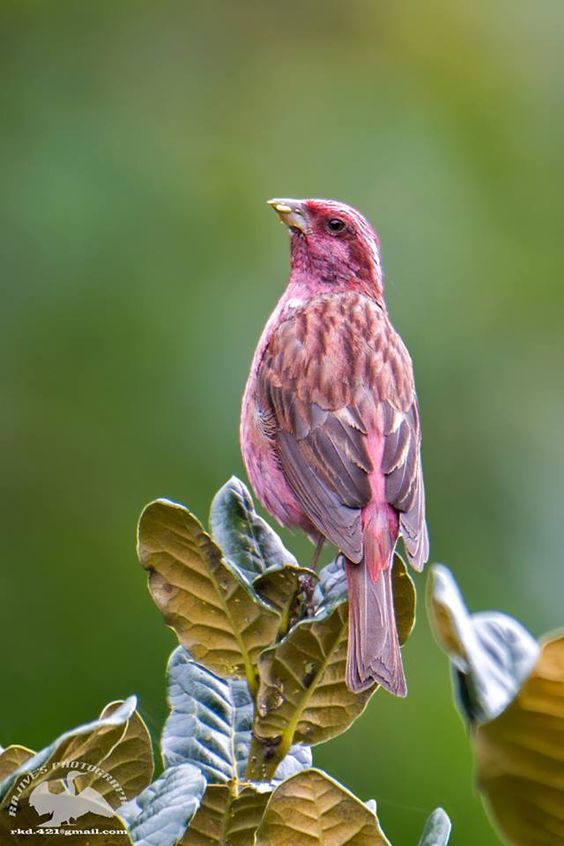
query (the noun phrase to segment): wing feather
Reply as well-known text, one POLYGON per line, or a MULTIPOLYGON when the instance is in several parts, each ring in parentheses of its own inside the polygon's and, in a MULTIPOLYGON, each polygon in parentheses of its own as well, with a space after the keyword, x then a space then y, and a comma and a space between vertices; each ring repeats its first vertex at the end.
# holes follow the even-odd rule
POLYGON ((411 562, 420 568, 428 551, 420 457, 420 426, 409 355, 377 303, 356 293, 316 297, 273 333, 257 371, 261 409, 276 423, 269 429, 282 471, 300 504, 315 527, 353 562, 361 561, 363 552, 361 511, 371 500, 370 474, 376 470, 370 455, 368 434, 378 425, 384 436, 384 450, 381 464, 387 501, 400 513, 400 525, 411 562))

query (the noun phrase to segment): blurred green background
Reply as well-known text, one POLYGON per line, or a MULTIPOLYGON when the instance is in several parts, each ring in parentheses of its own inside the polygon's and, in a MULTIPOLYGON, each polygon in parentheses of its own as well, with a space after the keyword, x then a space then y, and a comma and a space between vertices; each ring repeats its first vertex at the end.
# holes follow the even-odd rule
MULTIPOLYGON (((424 431, 424 459, 433 558, 451 566, 472 608, 503 608, 538 635, 562 623, 563 359, 564 6, 556 0, 479 0, 271 2, 32 2, 0 3, 1 144, 3 183, 0 210, 3 285, 0 338, 2 354, 2 630, 4 645, 1 743, 45 744, 65 728, 95 716, 106 702, 135 691, 153 732, 165 717, 163 666, 174 641, 149 598, 134 550, 135 522, 144 502, 161 495, 181 500, 204 518, 213 493, 231 473, 243 475, 238 445, 239 401, 256 339, 286 280, 288 239, 264 203, 269 196, 330 196, 348 201, 367 214, 381 234, 390 312, 414 356, 424 431)), ((316 751, 316 761, 365 799, 376 797, 387 834, 399 846, 416 843, 426 814, 441 803, 454 820, 456 846, 497 843, 473 789, 471 757, 464 728, 452 706, 447 665, 431 638, 423 607, 424 577, 419 577, 420 623, 405 652, 411 695, 401 703, 382 693, 347 734, 316 751)), ((294 537, 291 547, 309 556, 307 544, 294 537)))

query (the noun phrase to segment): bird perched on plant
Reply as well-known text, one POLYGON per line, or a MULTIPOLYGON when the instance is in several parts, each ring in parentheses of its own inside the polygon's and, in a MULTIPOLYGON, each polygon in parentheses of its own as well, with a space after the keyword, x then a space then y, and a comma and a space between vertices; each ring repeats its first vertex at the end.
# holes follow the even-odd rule
POLYGON ((420 454, 421 435, 411 358, 391 324, 385 306, 378 237, 368 223, 355 209, 336 201, 277 199, 269 202, 290 231, 291 271, 288 286, 266 325, 254 356, 242 403, 241 437, 242 451, 250 481, 262 505, 284 526, 302 528, 319 550, 325 541, 335 545, 345 558, 349 601, 349 629, 346 685, 358 692, 377 682, 399 697, 407 693, 394 612, 391 570, 394 548, 401 533, 410 564, 420 571, 429 556, 420 454))

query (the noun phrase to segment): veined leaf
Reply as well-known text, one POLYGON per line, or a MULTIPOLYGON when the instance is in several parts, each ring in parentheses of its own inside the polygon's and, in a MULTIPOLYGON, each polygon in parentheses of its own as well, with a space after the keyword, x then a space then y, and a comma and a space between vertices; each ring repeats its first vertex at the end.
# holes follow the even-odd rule
POLYGON ((168 698, 171 712, 164 725, 161 741, 163 760, 166 767, 174 766, 182 763, 190 763, 198 767, 210 784, 220 784, 244 777, 244 773, 249 749, 253 710, 252 701, 245 681, 237 679, 221 679, 194 661, 183 647, 179 647, 172 653, 168 667, 168 698))
POLYGON ((209 785, 205 793, 201 805, 180 843, 181 846, 248 846, 254 842, 254 836, 263 816, 265 807, 270 796, 269 789, 258 789, 256 785, 244 784, 240 785, 209 785))
POLYGON ((344 559, 342 555, 338 555, 333 561, 321 569, 319 573, 319 579, 314 591, 314 603, 316 610, 320 610, 324 606, 338 602, 339 600, 346 599, 347 593, 347 583, 346 579, 344 559))
POLYGON ((475 727, 473 734, 477 782, 490 812, 504 838, 515 846, 564 846, 564 635, 542 642, 540 655, 532 672, 510 705, 495 720, 475 727))
MULTIPOLYGON (((110 753, 113 748, 120 742, 126 731, 128 723, 135 711, 136 703, 135 697, 130 697, 109 714, 87 724, 78 727, 65 733, 47 747, 26 760, 0 784, 0 806, 5 804, 14 785, 26 775, 41 767, 48 767, 54 763, 76 761, 88 764, 97 764, 110 753)), ((20 795, 25 796, 33 786, 33 780, 20 795)), ((49 777, 54 779, 62 777, 57 769, 49 777)))
MULTIPOLYGON (((357 695, 348 690, 345 682, 348 618, 348 604, 343 600, 323 605, 316 615, 297 624, 284 639, 261 654, 258 665, 259 681, 251 750, 247 774, 250 779, 268 780, 294 741, 313 746, 343 732, 362 712, 378 685, 357 695)), ((394 594, 398 618, 400 642, 404 642, 412 629, 415 612, 414 588, 401 559, 397 555, 394 566, 394 594)))
POLYGON ((210 526, 213 537, 229 561, 234 564, 250 583, 257 576, 272 568, 282 568, 285 564, 298 565, 295 557, 286 549, 278 535, 256 512, 248 488, 234 475, 218 492, 212 502, 210 514, 210 526))
POLYGON ((306 616, 309 610, 308 606, 310 602, 308 595, 317 581, 318 575, 311 569, 287 565, 281 568, 277 567, 266 571, 253 582, 253 587, 255 591, 277 609, 280 615, 280 622, 276 640, 283 638, 294 625, 301 619, 306 616))
MULTIPOLYGON (((128 800, 134 798, 150 784, 154 769, 151 739, 147 727, 136 710, 127 722, 125 730, 119 742, 98 763, 99 767, 117 781, 128 800)), ((111 783, 101 775, 94 773, 88 773, 76 780, 79 791, 86 786, 94 788, 112 805, 115 794, 111 783)), ((119 701, 106 706, 101 715, 101 719, 108 717, 122 705, 119 701)))
MULTIPOLYGON (((152 765, 146 746, 143 759, 139 761, 129 759, 129 753, 139 751, 139 744, 130 745, 130 738, 138 733, 139 725, 135 711, 136 699, 132 696, 125 702, 112 703, 97 720, 67 732, 43 750, 23 759, 21 764, 6 777, 0 786, 2 805, 0 812, 0 840, 15 827, 26 829, 36 827, 45 813, 53 813, 47 794, 59 793, 64 784, 64 791, 78 795, 84 790, 85 782, 91 779, 99 785, 100 769, 112 779, 112 783, 102 782, 105 796, 101 799, 113 808, 121 804, 128 792, 149 778, 152 765), (126 785, 125 790, 116 777, 116 773, 125 777, 126 785), (87 775, 87 765, 95 767, 98 771, 87 775), (135 775, 127 784, 130 773, 135 775), (123 751, 119 749, 121 743, 125 743, 123 751), (78 779, 74 773, 83 773, 78 779)), ((102 846, 130 846, 131 840, 120 819, 104 813, 105 827, 122 834, 102 835, 98 838, 102 846)), ((87 812, 80 815, 81 825, 86 831, 100 824, 100 812, 87 812)), ((73 835, 74 841, 85 846, 91 842, 91 835, 73 835)), ((15 844, 25 841, 25 837, 9 836, 15 844)))
POLYGON ((435 636, 439 644, 450 658, 457 673, 456 677, 459 708, 471 722, 488 722, 500 714, 511 702, 530 673, 538 657, 539 647, 534 638, 513 618, 497 612, 469 614, 457 585, 449 570, 440 564, 432 568, 428 584, 428 611, 435 636))
POLYGON ((304 771, 285 781, 275 789, 269 801, 256 838, 256 846, 386 846, 390 845, 380 828, 376 817, 369 808, 346 789, 319 770, 312 769, 304 771))
POLYGON ((350 693, 345 683, 347 624, 347 602, 341 602, 316 617, 298 623, 280 643, 262 653, 258 666, 260 680, 247 777, 257 780, 268 780, 293 743, 297 742, 313 745, 324 741, 344 731, 364 709, 375 687, 358 695, 350 693))
MULTIPOLYGON (((244 779, 249 754, 253 716, 253 703, 245 682, 241 680, 220 678, 192 660, 183 647, 178 647, 171 655, 168 668, 168 696, 171 712, 162 731, 161 746, 165 767, 189 762, 199 768, 209 784, 225 784, 244 779)), ((295 746, 280 766, 275 778, 280 779, 311 765, 311 752, 309 748, 295 746)))
POLYGON ((37 753, 23 746, 17 745, 11 745, 0 752, 0 783, 19 768, 24 763, 37 753))
POLYGON ((182 764, 165 770, 159 779, 146 788, 137 798, 121 808, 120 813, 128 826, 133 843, 137 846, 175 846, 182 837, 199 806, 206 787, 205 779, 197 768, 189 764, 182 764))
POLYGON ((158 500, 145 507, 139 522, 138 551, 140 561, 149 574, 149 589, 166 622, 176 633, 181 644, 187 648, 198 662, 220 675, 246 678, 251 690, 255 687, 255 665, 259 654, 275 637, 280 619, 278 613, 256 595, 245 581, 223 560, 221 551, 194 516, 183 506, 164 500, 158 500))

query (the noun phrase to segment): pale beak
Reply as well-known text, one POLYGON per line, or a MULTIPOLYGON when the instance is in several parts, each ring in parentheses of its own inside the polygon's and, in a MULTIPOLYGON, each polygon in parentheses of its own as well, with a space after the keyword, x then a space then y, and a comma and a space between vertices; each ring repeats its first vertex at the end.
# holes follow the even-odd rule
POLYGON ((268 205, 270 205, 278 215, 280 219, 290 230, 295 231, 305 234, 308 230, 307 214, 304 208, 304 202, 300 200, 275 198, 268 201, 268 205))

